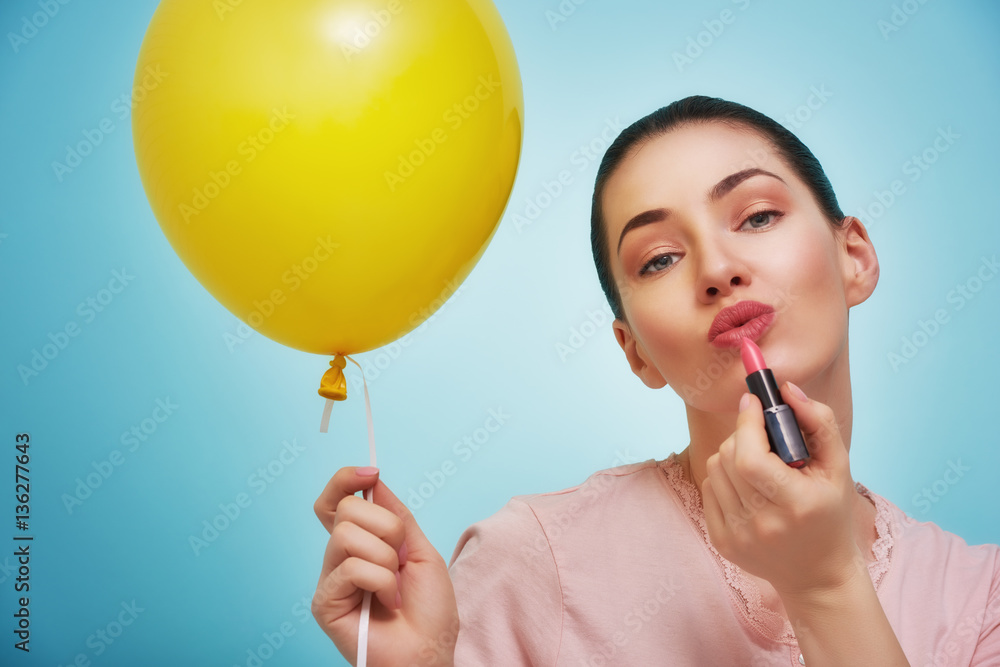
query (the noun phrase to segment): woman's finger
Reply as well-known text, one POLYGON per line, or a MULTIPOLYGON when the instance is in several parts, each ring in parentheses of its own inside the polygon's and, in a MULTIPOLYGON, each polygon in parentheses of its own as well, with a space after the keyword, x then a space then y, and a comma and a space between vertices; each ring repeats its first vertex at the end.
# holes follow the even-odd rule
POLYGON ((313 614, 322 622, 321 615, 330 614, 330 620, 336 620, 359 605, 365 591, 369 591, 388 609, 397 609, 398 579, 395 572, 357 557, 350 557, 342 562, 338 567, 320 577, 316 592, 313 597, 313 614))
POLYGON ((848 454, 840 433, 840 428, 833 410, 827 405, 810 399, 796 386, 787 381, 781 388, 782 397, 794 412, 810 454, 810 466, 819 465, 824 468, 848 466, 848 454))
POLYGON ((746 441, 753 438, 755 434, 751 431, 755 425, 745 423, 741 425, 738 421, 736 432, 721 444, 718 451, 719 463, 724 470, 732 488, 739 497, 740 505, 747 506, 755 492, 754 488, 744 476, 747 456, 753 456, 752 445, 746 441))
POLYGON ((713 535, 718 535, 724 530, 725 522, 724 513, 721 508, 719 501, 713 490, 711 478, 706 477, 702 484, 701 490, 706 524, 711 539, 713 535))
POLYGON ((378 479, 378 470, 370 467, 356 467, 350 466, 339 469, 329 481, 314 504, 314 511, 317 516, 328 532, 332 531, 337 507, 341 500, 348 496, 352 496, 359 491, 372 487, 378 479))
POLYGON ((383 482, 379 481, 373 488, 373 499, 375 504, 385 508, 401 520, 404 529, 405 539, 401 546, 404 556, 401 560, 404 564, 409 561, 420 562, 435 562, 441 559, 440 554, 424 534, 410 510, 383 482))
POLYGON ((349 521, 342 521, 335 526, 332 532, 325 551, 321 577, 324 577, 348 558, 355 557, 385 568, 394 573, 399 569, 398 551, 384 540, 360 526, 349 521))
POLYGON ((398 549, 402 546, 405 536, 403 521, 388 509, 374 502, 370 502, 356 496, 347 496, 341 500, 334 514, 334 522, 331 532, 336 531, 338 525, 343 522, 348 522, 358 526, 398 549))
MULTIPOLYGON (((716 453, 709 457, 706 462, 706 479, 711 481, 711 487, 719 506, 719 510, 722 516, 723 524, 727 526, 732 522, 733 517, 739 516, 744 510, 742 501, 721 462, 720 454, 716 453)), ((725 441, 720 449, 726 445, 725 441)))
POLYGON ((765 424, 763 410, 759 398, 747 392, 741 400, 741 409, 737 419, 732 465, 730 472, 745 504, 751 507, 760 508, 765 501, 771 502, 776 494, 776 479, 788 480, 788 467, 778 456, 771 451, 765 424))

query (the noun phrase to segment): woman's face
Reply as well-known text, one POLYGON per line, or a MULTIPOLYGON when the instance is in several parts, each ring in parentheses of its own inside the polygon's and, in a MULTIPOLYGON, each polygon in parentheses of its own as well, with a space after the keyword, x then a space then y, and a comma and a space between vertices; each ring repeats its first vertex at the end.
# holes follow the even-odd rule
POLYGON ((848 217, 843 230, 835 229, 824 216, 806 186, 759 134, 714 122, 687 125, 636 145, 608 180, 602 199, 611 267, 629 324, 615 320, 615 333, 635 373, 651 388, 668 383, 691 407, 712 412, 734 411, 745 388, 745 374, 739 355, 739 340, 746 335, 756 341, 779 382, 791 380, 808 391, 840 358, 846 364, 848 308, 866 299, 877 282, 877 261, 862 224, 848 217), (732 315, 715 318, 723 309, 748 300, 762 304, 732 315), (713 340, 720 328, 730 331, 713 340))

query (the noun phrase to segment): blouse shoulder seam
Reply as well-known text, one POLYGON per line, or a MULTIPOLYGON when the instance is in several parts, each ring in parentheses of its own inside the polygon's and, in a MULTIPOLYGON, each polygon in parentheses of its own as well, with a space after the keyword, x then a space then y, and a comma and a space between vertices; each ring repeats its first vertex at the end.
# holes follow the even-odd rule
POLYGON ((527 506, 536 522, 544 537, 556 573, 559 595, 559 632, 553 664, 557 664, 561 649, 564 628, 565 610, 565 600, 564 596, 560 570, 553 549, 552 544, 545 530, 545 528, 537 514, 535 508, 529 503, 524 500, 518 500, 527 506))

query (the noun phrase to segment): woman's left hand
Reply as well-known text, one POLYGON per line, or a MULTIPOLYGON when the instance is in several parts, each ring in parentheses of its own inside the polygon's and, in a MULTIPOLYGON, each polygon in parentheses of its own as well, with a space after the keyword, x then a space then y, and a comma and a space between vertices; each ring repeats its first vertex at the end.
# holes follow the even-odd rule
POLYGON ((867 576, 864 558, 855 540, 854 512, 857 493, 850 472, 848 455, 832 410, 824 404, 808 399, 797 387, 781 386, 782 396, 794 412, 812 458, 799 470, 788 466, 770 450, 759 398, 747 392, 742 398, 735 432, 720 445, 719 451, 708 458, 702 492, 707 527, 711 541, 722 556, 745 571, 769 581, 781 597, 837 590, 862 572, 867 576))

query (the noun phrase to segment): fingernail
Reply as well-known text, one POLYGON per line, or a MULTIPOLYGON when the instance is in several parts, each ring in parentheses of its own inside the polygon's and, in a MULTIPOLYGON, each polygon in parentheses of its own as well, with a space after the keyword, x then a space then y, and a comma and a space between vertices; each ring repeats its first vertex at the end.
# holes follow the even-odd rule
POLYGON ((750 406, 750 394, 745 392, 744 392, 741 398, 739 406, 739 411, 741 412, 750 406))
POLYGON ((407 548, 405 540, 398 552, 398 557, 400 566, 405 564, 407 556, 407 548))
POLYGON ((377 467, 366 466, 364 467, 360 467, 356 469, 356 474, 360 476, 372 476, 378 474, 379 470, 377 467))
POLYGON ((799 387, 788 380, 787 384, 789 388, 796 397, 803 401, 808 401, 809 399, 799 387))

